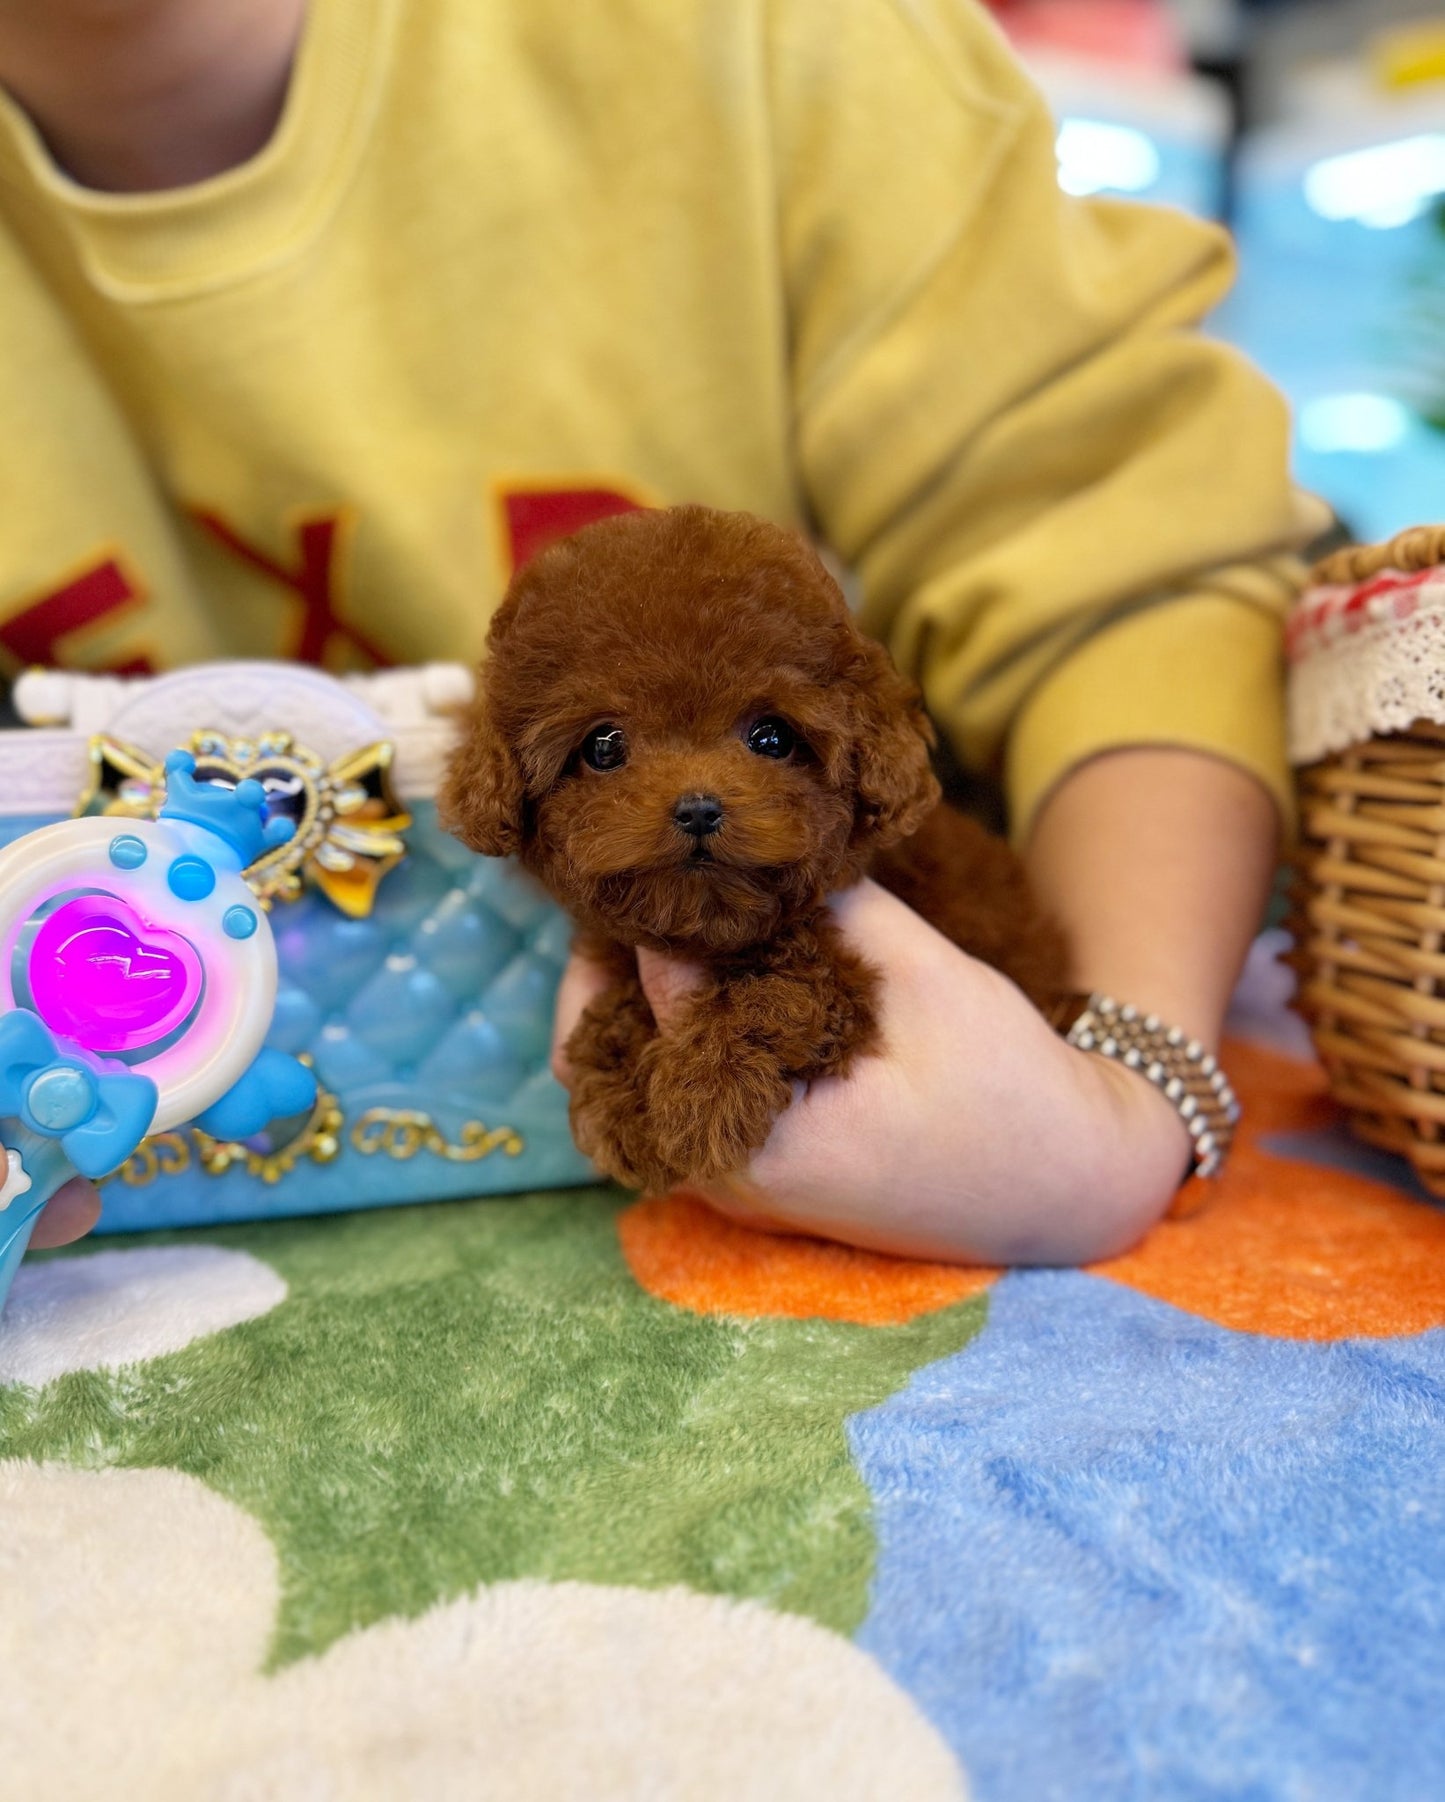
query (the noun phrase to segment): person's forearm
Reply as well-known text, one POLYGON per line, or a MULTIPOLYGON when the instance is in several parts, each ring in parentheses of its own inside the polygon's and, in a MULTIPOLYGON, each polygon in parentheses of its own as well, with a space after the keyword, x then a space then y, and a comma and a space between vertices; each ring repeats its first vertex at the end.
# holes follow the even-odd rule
POLYGON ((240 164, 263 148, 280 117, 306 0, 0 0, 0 83, 27 110, 57 161, 81 184, 104 191, 145 191, 189 185, 240 164))
POLYGON ((1069 774, 1043 806, 1026 849, 1026 860, 1041 899, 1069 932, 1077 987, 1105 991, 1157 1014, 1216 1047, 1230 994, 1251 940, 1259 928, 1276 864, 1279 829, 1273 802, 1258 783, 1234 766, 1213 757, 1184 750, 1141 746, 1100 756, 1069 774))

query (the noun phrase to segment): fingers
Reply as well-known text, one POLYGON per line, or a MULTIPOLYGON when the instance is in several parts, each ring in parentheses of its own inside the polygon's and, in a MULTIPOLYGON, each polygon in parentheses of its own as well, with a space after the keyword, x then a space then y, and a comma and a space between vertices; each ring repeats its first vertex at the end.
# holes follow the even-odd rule
MULTIPOLYGON (((565 1048, 584 1010, 615 981, 615 973, 609 967, 574 950, 564 971, 556 999, 550 1055, 551 1072, 564 1087, 570 1087, 573 1074, 565 1048)), ((675 1019, 685 997, 705 979, 700 966, 648 950, 637 951, 639 976, 655 1018, 664 1029, 675 1019)))
POLYGON ((699 1197, 720 1213, 753 1230, 791 1236, 806 1234, 808 1228, 793 1226, 780 1218, 767 1189, 753 1180, 752 1174, 739 1174, 719 1178, 704 1184, 688 1184, 686 1192, 699 1197))
POLYGON ((585 1008, 607 988, 612 978, 606 966, 574 950, 563 973, 556 999, 550 1055, 550 1067, 555 1078, 565 1087, 571 1087, 572 1072, 566 1053, 566 1045, 585 1008))
POLYGON ((84 1178, 76 1177, 64 1184, 51 1199, 39 1216, 32 1234, 31 1245, 33 1249, 44 1249, 67 1244, 84 1236, 95 1224, 100 1212, 100 1195, 95 1186, 84 1178))
POLYGON ((706 981, 704 970, 695 963, 640 947, 637 953, 639 974, 646 997, 660 1028, 664 1031, 675 1022, 688 996, 706 981))
POLYGON ((887 966, 937 960, 940 947, 947 945, 953 956, 966 956, 902 900, 870 879, 864 879, 845 891, 829 897, 829 907, 846 940, 887 966))

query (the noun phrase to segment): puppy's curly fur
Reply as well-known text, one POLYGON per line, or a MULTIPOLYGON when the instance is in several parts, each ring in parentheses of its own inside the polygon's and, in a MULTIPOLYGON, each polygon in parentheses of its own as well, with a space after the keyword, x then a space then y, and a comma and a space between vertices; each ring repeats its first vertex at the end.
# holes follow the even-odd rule
POLYGON ((965 950, 998 967, 1041 1005, 1063 986, 1063 939, 1037 909, 1010 848, 940 802, 929 754, 934 737, 916 692, 854 623, 839 587, 802 537, 748 515, 684 506, 610 518, 548 548, 516 576, 492 624, 473 711, 442 790, 443 818, 468 846, 491 855, 515 853, 577 920, 583 946, 614 969, 613 985, 588 1008, 570 1040, 573 1130, 582 1149, 619 1181, 652 1192, 741 1170, 799 1084, 842 1072, 877 1045, 876 972, 841 941, 824 899, 870 872, 965 950), (678 1024, 659 1034, 630 951, 640 945, 702 961, 708 974, 678 1024))

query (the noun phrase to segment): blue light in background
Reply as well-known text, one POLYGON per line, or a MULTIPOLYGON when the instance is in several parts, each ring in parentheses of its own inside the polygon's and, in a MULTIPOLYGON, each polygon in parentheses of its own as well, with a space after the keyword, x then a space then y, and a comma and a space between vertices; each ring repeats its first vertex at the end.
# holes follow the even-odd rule
POLYGON ((1223 157, 1219 145, 1194 135, 1172 135, 1156 127, 1068 112, 1061 117, 1056 143, 1060 186, 1074 196, 1102 195, 1172 205, 1207 218, 1217 215, 1222 193, 1223 157))
POLYGON ((1060 125, 1057 140, 1060 186, 1068 193, 1081 196, 1104 192, 1141 195, 1148 193, 1159 182, 1162 166, 1158 150, 1146 135, 1136 127, 1083 118, 1066 118, 1060 125))
POLYGON ((1054 54, 1034 54, 1028 64, 1058 123, 1056 145, 1061 189, 1074 196, 1102 195, 1172 205, 1203 216, 1217 216, 1222 203, 1224 164, 1230 129, 1230 108, 1221 87, 1206 78, 1184 73, 1140 72, 1085 59, 1054 54))
POLYGON ((1445 518, 1445 129, 1434 129, 1441 105, 1324 121, 1317 118, 1279 128, 1245 145, 1239 168, 1236 232, 1241 253, 1238 288, 1214 322, 1216 329, 1257 361, 1285 390, 1296 410, 1295 465, 1299 480, 1331 503, 1355 538, 1380 541, 1411 525, 1445 518))
POLYGON ((1324 395, 1308 402, 1299 410, 1298 431, 1301 444, 1310 451, 1327 454, 1347 451, 1371 453, 1393 450, 1403 443, 1411 430, 1411 415, 1399 401, 1377 393, 1361 392, 1324 395))
MULTIPOLYGON (((1445 518, 1445 97, 1439 91, 1406 100, 1345 100, 1245 140, 1239 159, 1232 226, 1240 247, 1237 290, 1209 322, 1210 330, 1238 345, 1282 387, 1296 410, 1295 465, 1299 482, 1328 499, 1357 538, 1378 540, 1421 521, 1445 518)), ((1203 217, 1219 217, 1223 201, 1228 108, 1218 87, 1198 78, 1142 78, 1047 57, 1033 69, 1056 115, 1060 188, 1071 195, 1113 197, 1174 206, 1203 217)))
POLYGON ((1305 198, 1314 212, 1329 221, 1355 220, 1374 228, 1394 228, 1408 223, 1424 212, 1433 198, 1445 190, 1445 133, 1426 133, 1387 143, 1381 143, 1324 158, 1308 169, 1303 182, 1305 198))

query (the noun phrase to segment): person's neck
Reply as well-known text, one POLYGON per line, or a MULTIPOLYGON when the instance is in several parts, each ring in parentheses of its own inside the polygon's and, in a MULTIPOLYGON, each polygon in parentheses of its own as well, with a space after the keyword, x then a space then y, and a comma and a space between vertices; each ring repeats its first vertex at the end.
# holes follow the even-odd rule
POLYGON ((280 119, 308 0, 0 0, 0 83, 30 116, 57 162, 77 183, 114 192, 152 191, 191 185, 243 163, 264 147, 280 119))

